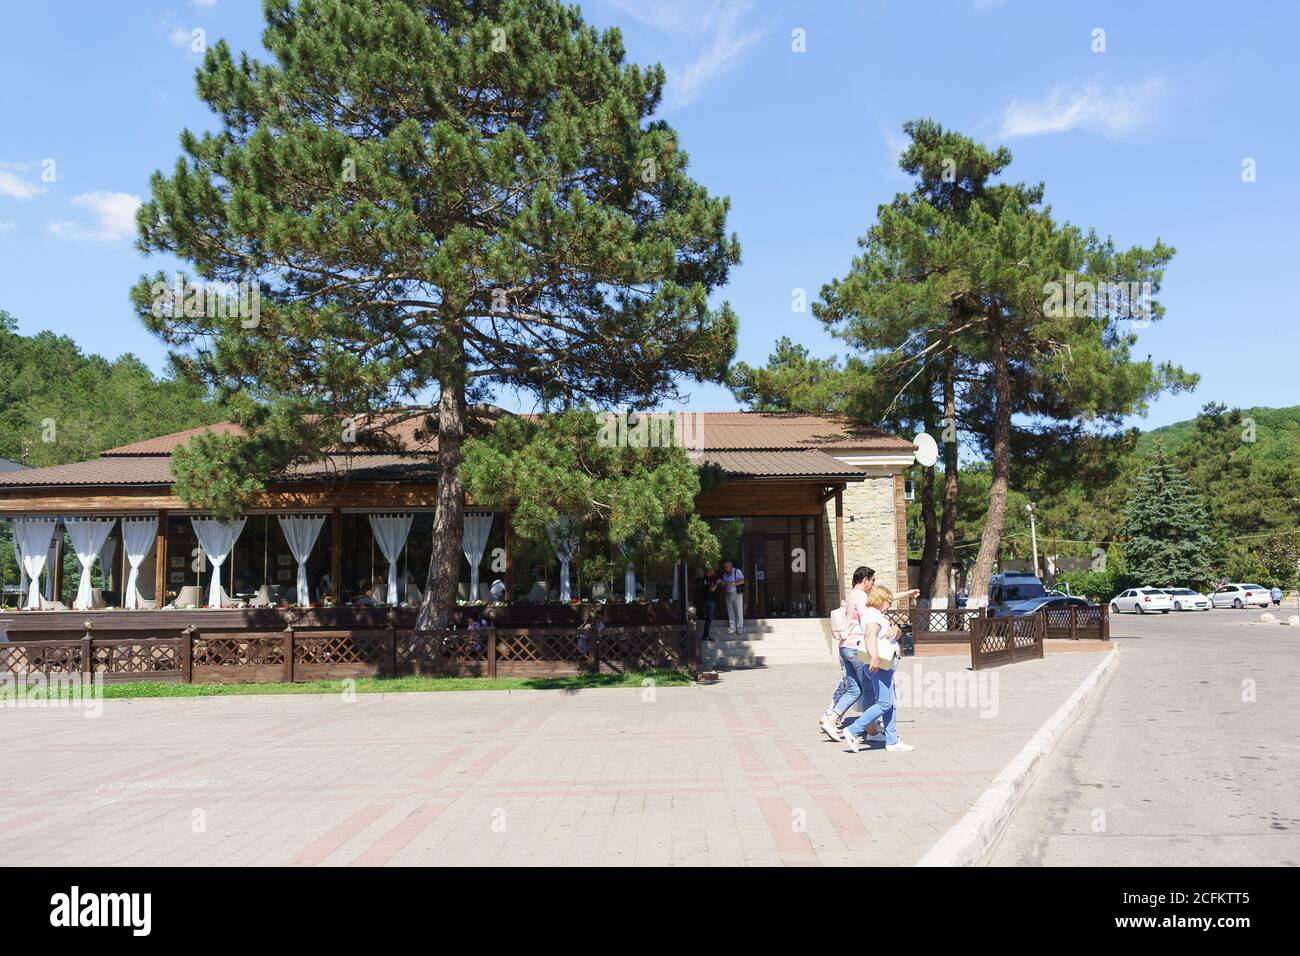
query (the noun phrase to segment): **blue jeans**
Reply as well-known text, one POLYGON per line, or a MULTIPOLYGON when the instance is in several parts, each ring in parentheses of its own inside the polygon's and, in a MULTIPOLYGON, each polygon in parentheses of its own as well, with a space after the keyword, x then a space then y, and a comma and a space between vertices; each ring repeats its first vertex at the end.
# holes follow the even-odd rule
POLYGON ((865 666, 858 660, 856 648, 842 647, 840 651, 840 661, 842 670, 841 691, 837 688, 837 696, 833 701, 832 708, 841 718, 861 697, 861 707, 865 710, 875 699, 871 683, 865 678, 865 666))
POLYGON ((887 746, 899 742, 895 724, 896 710, 893 683, 894 669, 882 669, 871 673, 864 664, 864 673, 874 689, 876 701, 863 712, 862 716, 849 727, 845 732, 861 736, 872 722, 878 719, 882 720, 887 746))

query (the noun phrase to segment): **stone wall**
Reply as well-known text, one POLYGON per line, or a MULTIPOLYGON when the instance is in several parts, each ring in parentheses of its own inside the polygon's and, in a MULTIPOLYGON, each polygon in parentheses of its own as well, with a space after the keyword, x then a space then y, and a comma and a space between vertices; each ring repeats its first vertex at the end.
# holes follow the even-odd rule
POLYGON ((907 587, 906 578, 905 517, 902 476, 894 474, 871 474, 863 481, 846 484, 843 495, 845 557, 842 561, 836 550, 835 501, 833 497, 826 504, 823 517, 823 528, 826 547, 826 603, 828 610, 837 606, 851 584, 853 570, 862 564, 875 569, 877 582, 896 592, 907 587))

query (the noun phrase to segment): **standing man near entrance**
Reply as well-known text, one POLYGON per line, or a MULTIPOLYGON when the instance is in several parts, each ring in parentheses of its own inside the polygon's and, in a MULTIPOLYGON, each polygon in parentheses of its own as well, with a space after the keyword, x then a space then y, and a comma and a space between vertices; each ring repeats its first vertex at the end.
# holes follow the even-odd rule
POLYGON ((723 564, 722 580, 729 624, 728 633, 744 633, 744 624, 743 598, 745 579, 743 573, 731 563, 728 559, 723 564))
POLYGON ((702 636, 702 641, 713 641, 710 632, 715 613, 716 594, 721 582, 721 578, 710 565, 705 568, 701 596, 702 615, 703 619, 702 636))

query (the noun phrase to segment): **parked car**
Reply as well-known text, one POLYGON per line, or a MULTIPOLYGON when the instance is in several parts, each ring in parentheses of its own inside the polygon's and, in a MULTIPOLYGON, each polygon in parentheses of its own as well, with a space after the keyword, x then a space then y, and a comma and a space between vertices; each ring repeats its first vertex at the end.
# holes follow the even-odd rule
POLYGON ((1112 613, 1133 612, 1141 614, 1158 611, 1162 613, 1169 613, 1173 608, 1173 600, 1169 594, 1162 590, 1150 587, 1128 589, 1111 600, 1110 609, 1112 613))
POLYGON ((1081 597, 1050 593, 1043 596, 995 609, 994 616, 1021 616, 1035 613, 1046 608, 1062 608, 1071 606, 1086 607, 1094 607, 1098 606, 1081 597))
POLYGON ((1187 588, 1162 589, 1173 599, 1175 611, 1207 611, 1211 609, 1211 603, 1209 598, 1203 594, 1187 588))
POLYGON ((1210 596, 1212 606, 1216 608, 1223 608, 1230 607, 1239 609, 1251 606, 1268 607, 1271 602, 1270 592, 1257 584, 1237 583, 1229 583, 1215 590, 1210 596))
POLYGON ((1044 596, 1046 590, 1040 579, 1031 572, 1008 571, 993 574, 990 580, 988 606, 995 615, 1001 610, 1022 602, 1044 596))

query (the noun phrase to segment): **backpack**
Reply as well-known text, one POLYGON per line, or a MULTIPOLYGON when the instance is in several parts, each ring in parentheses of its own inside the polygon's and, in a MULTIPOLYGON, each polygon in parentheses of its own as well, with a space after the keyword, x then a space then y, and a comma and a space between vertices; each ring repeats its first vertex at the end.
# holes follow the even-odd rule
POLYGON ((841 606, 831 611, 829 617, 831 634, 833 639, 837 645, 842 645, 848 633, 848 623, 845 607, 841 606))

